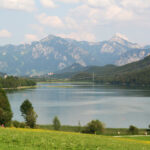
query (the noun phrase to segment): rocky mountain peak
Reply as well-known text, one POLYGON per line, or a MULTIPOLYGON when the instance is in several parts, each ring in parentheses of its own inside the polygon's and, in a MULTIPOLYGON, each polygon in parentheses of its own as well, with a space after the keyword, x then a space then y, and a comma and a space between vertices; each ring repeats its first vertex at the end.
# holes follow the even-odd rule
POLYGON ((110 41, 119 42, 125 41, 129 41, 127 37, 124 35, 120 33, 116 33, 110 40, 110 41))
POLYGON ((55 38, 56 38, 56 36, 49 34, 51 35, 49 35, 41 40, 39 41, 42 42, 46 42, 51 40, 55 38))

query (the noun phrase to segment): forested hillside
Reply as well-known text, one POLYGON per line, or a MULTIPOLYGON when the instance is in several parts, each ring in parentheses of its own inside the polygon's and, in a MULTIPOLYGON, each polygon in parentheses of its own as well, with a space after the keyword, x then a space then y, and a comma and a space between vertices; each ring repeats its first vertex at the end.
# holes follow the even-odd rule
POLYGON ((0 88, 15 88, 23 86, 32 86, 36 85, 36 82, 33 81, 28 79, 16 77, 10 76, 9 76, 5 78, 0 77, 0 88))
POLYGON ((150 86, 150 56, 147 57, 142 60, 119 67, 113 65, 109 65, 102 67, 91 67, 89 68, 85 71, 77 74, 72 77, 72 80, 85 81, 93 81, 97 83, 113 84, 118 85, 135 85, 150 86))

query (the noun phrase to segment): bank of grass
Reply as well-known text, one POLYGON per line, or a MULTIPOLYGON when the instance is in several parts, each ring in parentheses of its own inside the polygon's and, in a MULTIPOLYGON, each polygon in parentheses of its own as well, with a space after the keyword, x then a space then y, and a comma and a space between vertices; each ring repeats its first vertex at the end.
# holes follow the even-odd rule
POLYGON ((150 142, 150 135, 146 136, 132 135, 130 136, 124 136, 124 138, 131 139, 135 140, 146 141, 150 142))
MULTIPOLYGON (((101 134, 108 136, 117 136, 118 134, 119 131, 121 133, 118 135, 128 135, 130 134, 128 130, 128 128, 105 128, 104 132, 101 134)), ((60 131, 71 132, 81 132, 86 128, 82 126, 82 127, 77 126, 63 125, 60 127, 60 131)), ((52 130, 54 129, 52 125, 38 125, 37 128, 41 129, 52 130)), ((146 131, 146 129, 139 129, 138 135, 144 135, 146 131)))
POLYGON ((134 139, 108 136, 97 135, 93 135, 76 133, 69 132, 53 131, 38 129, 26 129, 6 128, 0 128, 0 150, 8 150, 6 149, 13 150, 64 150, 149 150, 150 148, 150 142, 146 142, 142 140, 138 140, 134 139))

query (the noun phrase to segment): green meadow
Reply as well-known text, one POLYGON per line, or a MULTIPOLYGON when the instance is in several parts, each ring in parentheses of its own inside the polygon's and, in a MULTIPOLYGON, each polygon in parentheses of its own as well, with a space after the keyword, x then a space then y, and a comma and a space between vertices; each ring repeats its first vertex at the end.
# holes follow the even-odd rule
POLYGON ((150 139, 147 135, 147 137, 142 136, 138 137, 115 137, 111 136, 93 135, 76 133, 70 132, 54 131, 38 129, 26 129, 6 128, 0 128, 0 150, 149 150, 150 148, 150 139))

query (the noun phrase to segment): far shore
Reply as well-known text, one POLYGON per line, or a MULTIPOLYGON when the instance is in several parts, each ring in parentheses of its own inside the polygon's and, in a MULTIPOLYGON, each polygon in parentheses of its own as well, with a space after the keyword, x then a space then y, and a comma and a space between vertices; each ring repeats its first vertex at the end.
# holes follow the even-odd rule
POLYGON ((3 88, 1 89, 8 90, 18 90, 23 89, 36 88, 38 86, 36 85, 34 86, 22 86, 14 88, 3 88))

